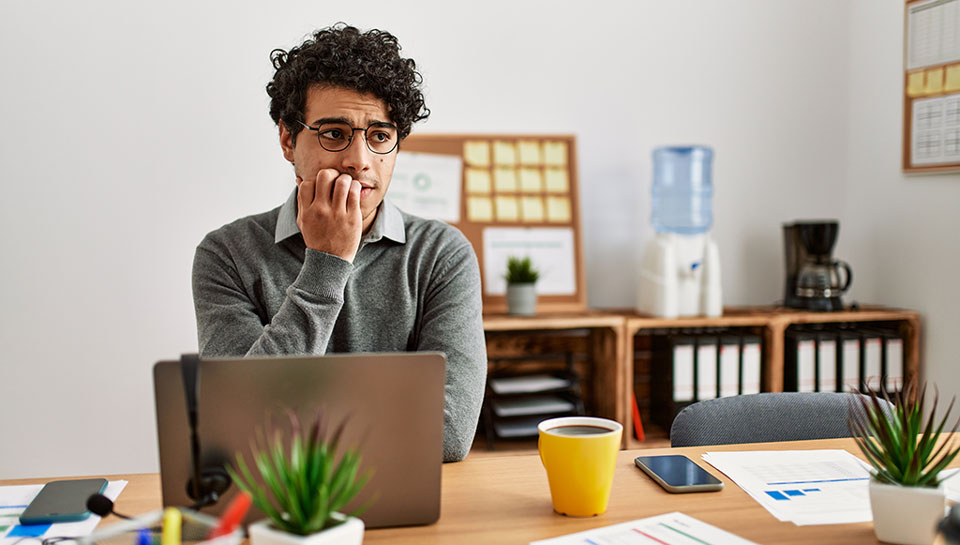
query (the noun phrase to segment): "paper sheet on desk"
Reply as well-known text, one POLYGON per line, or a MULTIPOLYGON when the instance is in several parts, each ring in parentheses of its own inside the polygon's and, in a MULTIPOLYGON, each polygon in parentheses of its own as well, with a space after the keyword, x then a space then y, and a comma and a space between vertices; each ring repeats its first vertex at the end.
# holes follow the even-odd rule
POLYGON ((867 464, 845 450, 831 450, 779 451, 708 452, 703 455, 703 459, 725 474, 779 520, 793 522, 798 525, 835 524, 872 521, 869 499, 868 485, 870 476, 867 464))
POLYGON ((549 539, 533 542, 529 545, 645 545, 653 543, 665 545, 687 545, 693 543, 716 545, 757 545, 752 542, 679 512, 674 512, 656 516, 549 539))
MULTIPOLYGON (((12 545, 22 539, 21 537, 6 537, 19 526, 19 515, 40 491, 44 485, 23 485, 21 486, 6 486, 0 487, 0 527, 5 527, 0 533, 0 545, 12 545)), ((56 536, 82 537, 91 534, 101 519, 98 515, 92 515, 85 520, 76 522, 42 525, 48 528, 40 535, 39 539, 56 536)), ((104 493, 110 500, 116 500, 128 482, 124 480, 109 481, 104 493)), ((22 545, 35 545, 39 540, 24 541, 22 545)))

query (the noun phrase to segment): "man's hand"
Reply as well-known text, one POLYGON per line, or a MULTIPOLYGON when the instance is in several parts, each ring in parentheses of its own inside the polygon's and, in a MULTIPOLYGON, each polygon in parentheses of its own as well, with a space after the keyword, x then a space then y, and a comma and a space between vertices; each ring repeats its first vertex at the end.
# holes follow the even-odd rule
POLYGON ((342 174, 334 169, 323 169, 318 172, 315 180, 303 180, 297 176, 298 192, 298 209, 297 222, 307 247, 316 250, 337 256, 352 263, 358 249, 362 233, 362 216, 360 206, 361 185, 348 174, 342 174))

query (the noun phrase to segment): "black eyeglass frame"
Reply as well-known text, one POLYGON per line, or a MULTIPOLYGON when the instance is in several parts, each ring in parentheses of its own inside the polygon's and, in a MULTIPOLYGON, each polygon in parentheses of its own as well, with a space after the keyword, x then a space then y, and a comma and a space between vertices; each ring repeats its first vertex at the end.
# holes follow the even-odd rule
MULTIPOLYGON (((323 143, 320 136, 320 131, 323 126, 319 127, 314 127, 306 124, 298 120, 297 122, 305 128, 316 133, 318 142, 323 149, 332 153, 343 151, 349 148, 357 131, 361 131, 365 134, 363 139, 367 147, 370 152, 379 155, 386 155, 391 153, 397 149, 400 141, 399 134, 399 129, 394 125, 389 123, 377 122, 372 123, 365 128, 354 127, 346 123, 341 124, 345 127, 348 127, 352 130, 345 146, 339 149, 329 149, 323 143), (367 137, 367 131, 371 128, 391 128, 396 131, 397 137, 395 138, 393 147, 389 151, 381 152, 377 151, 372 148, 367 137)), ((341 123, 335 123, 337 126, 341 123)))

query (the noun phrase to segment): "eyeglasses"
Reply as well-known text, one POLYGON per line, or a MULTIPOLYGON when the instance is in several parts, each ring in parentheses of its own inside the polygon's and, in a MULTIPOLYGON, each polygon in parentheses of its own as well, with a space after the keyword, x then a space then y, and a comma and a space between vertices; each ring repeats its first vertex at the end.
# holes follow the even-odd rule
POLYGON ((381 122, 372 123, 366 128, 357 128, 341 122, 327 122, 315 127, 306 124, 298 121, 304 128, 316 132, 319 143, 323 149, 332 152, 338 152, 347 149, 351 144, 356 130, 364 133, 367 146, 370 151, 376 154, 388 154, 398 147, 398 129, 392 124, 381 122))

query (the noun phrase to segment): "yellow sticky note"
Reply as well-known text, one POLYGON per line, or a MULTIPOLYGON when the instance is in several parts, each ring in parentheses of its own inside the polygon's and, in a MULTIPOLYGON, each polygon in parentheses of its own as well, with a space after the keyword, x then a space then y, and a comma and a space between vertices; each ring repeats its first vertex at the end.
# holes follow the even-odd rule
POLYGON ((523 197, 521 200, 521 214, 523 222, 543 222, 544 214, 543 200, 539 197, 523 197))
POLYGON ((924 71, 920 71, 908 74, 907 91, 908 96, 913 97, 922 96, 924 91, 924 71))
POLYGON ((476 222, 490 222, 493 218, 493 210, 491 198, 486 197, 469 197, 467 200, 467 215, 470 220, 476 222))
POLYGON ((951 92, 960 90, 960 65, 954 65, 946 68, 944 88, 944 92, 951 92))
POLYGON ((569 222, 571 218, 570 207, 570 200, 566 197, 547 197, 547 217, 549 222, 564 223, 569 222))
POLYGON ((546 191, 550 193, 566 193, 569 189, 568 177, 566 169, 549 168, 545 170, 545 179, 546 191))
POLYGON ((494 187, 497 192, 513 192, 517 191, 517 174, 515 169, 499 168, 494 171, 494 187))
POLYGON ((542 175, 538 169, 524 168, 520 170, 520 188, 522 192, 535 193, 539 193, 543 190, 542 175))
POLYGON ((494 164, 498 166, 511 166, 515 165, 517 161, 516 154, 516 148, 513 143, 502 141, 495 141, 493 149, 494 160, 494 164))
POLYGON ((940 67, 932 69, 926 71, 925 76, 925 84, 924 93, 928 95, 941 93, 943 90, 944 68, 940 67))
POLYGON ((509 222, 510 221, 518 221, 519 209, 517 199, 514 197, 507 197, 499 196, 495 198, 496 210, 496 215, 497 221, 509 222))
POLYGON ((491 189, 491 181, 490 172, 484 169, 470 168, 466 168, 466 184, 468 193, 490 193, 491 189))
POLYGON ((518 144, 520 160, 521 165, 540 165, 542 161, 541 154, 541 147, 539 141, 520 141, 518 144))
POLYGON ((546 141, 543 146, 544 154, 544 164, 552 166, 565 166, 567 163, 567 147, 565 142, 555 141, 546 141))
POLYGON ((488 142, 482 141, 468 141, 464 143, 464 160, 466 164, 470 166, 485 167, 490 166, 490 147, 488 142))

